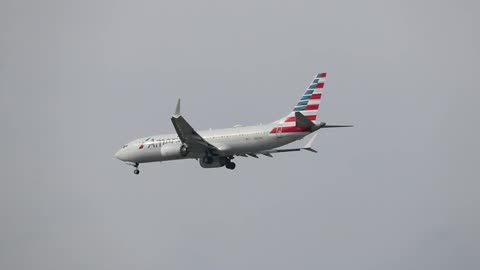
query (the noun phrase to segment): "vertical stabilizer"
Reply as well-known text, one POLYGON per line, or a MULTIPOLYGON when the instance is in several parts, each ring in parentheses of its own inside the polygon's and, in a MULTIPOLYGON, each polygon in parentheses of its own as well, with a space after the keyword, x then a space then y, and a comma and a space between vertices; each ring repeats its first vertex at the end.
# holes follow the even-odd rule
POLYGON ((316 120, 322 95, 326 77, 326 73, 318 73, 307 88, 305 92, 292 111, 292 112, 285 117, 276 122, 279 123, 283 123, 295 125, 297 121, 294 113, 299 112, 306 118, 311 121, 315 121, 316 120))

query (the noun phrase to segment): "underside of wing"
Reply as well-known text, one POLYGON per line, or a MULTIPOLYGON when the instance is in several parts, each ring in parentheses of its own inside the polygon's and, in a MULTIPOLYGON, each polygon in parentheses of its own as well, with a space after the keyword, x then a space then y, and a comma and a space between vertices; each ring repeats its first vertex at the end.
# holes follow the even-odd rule
POLYGON ((250 156, 253 157, 258 158, 258 155, 262 155, 270 157, 273 157, 272 153, 273 154, 291 152, 295 152, 299 151, 304 150, 316 153, 318 152, 316 150, 312 148, 312 145, 317 135, 316 133, 308 142, 304 147, 298 148, 296 148, 274 149, 256 152, 242 154, 238 154, 236 155, 246 157, 250 156))

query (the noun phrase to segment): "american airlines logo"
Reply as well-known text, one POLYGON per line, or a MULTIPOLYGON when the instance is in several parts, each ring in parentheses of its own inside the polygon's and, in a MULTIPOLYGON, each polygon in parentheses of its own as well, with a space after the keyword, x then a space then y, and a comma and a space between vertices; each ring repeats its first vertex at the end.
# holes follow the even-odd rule
MULTIPOLYGON (((161 147, 162 143, 150 143, 146 145, 148 147, 146 147, 147 149, 152 147, 154 148, 161 147)), ((143 149, 145 148, 145 144, 141 144, 139 147, 139 149, 143 149)))
POLYGON ((171 143, 178 143, 181 141, 178 139, 165 139, 167 140, 154 141, 147 143, 143 143, 137 148, 140 149, 144 149, 146 146, 147 150, 149 148, 157 148, 162 146, 163 145, 171 143))

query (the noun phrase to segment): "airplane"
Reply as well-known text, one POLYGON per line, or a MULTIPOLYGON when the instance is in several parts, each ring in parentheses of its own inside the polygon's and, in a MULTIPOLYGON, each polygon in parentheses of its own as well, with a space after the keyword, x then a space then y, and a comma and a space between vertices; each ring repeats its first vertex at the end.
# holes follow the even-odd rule
POLYGON ((185 159, 197 159, 202 168, 214 168, 225 167, 233 171, 237 165, 232 161, 237 156, 258 158, 260 154, 271 158, 274 154, 305 150, 316 153, 312 146, 316 133, 303 148, 278 148, 301 139, 310 134, 325 128, 353 127, 350 125, 328 125, 324 122, 316 122, 317 114, 325 85, 326 73, 319 73, 315 77, 293 109, 288 115, 269 124, 252 126, 235 126, 231 128, 197 131, 190 125, 182 115, 180 109, 180 99, 178 100, 174 114, 170 119, 177 134, 157 135, 136 139, 126 144, 115 154, 116 158, 134 167, 134 174, 140 174, 139 167, 140 163, 156 162, 185 159))

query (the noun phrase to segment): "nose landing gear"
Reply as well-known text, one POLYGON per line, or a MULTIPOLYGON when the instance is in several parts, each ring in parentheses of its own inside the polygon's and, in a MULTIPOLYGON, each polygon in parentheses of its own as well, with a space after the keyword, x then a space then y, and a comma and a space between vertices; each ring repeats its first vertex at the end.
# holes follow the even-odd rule
POLYGON ((140 173, 139 168, 138 170, 139 164, 140 163, 135 163, 134 166, 135 167, 134 174, 137 175, 140 173))

